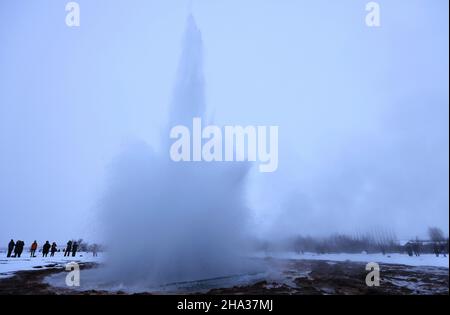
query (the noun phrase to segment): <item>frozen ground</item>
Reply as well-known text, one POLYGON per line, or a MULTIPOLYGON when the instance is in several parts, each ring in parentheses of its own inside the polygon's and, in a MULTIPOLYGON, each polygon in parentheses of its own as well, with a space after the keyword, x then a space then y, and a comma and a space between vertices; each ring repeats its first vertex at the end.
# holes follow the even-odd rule
POLYGON ((178 293, 188 294, 193 293, 226 294, 448 294, 448 258, 425 254, 419 257, 410 257, 405 254, 345 254, 279 253, 255 253, 250 260, 257 262, 258 267, 253 272, 216 278, 172 283, 152 287, 137 283, 135 287, 118 283, 106 283, 99 281, 97 264, 105 261, 105 256, 92 257, 92 253, 79 253, 76 258, 64 257, 62 253, 57 253, 55 257, 43 257, 29 258, 27 254, 21 258, 6 258, 5 253, 0 253, 0 294, 118 294, 141 293, 165 294, 178 293), (64 280, 67 274, 64 270, 65 263, 77 261, 83 269, 80 288, 66 288, 64 280), (369 262, 380 262, 382 274, 382 286, 377 288, 370 288, 365 285, 366 270, 365 265, 369 262))
POLYGON ((300 260, 312 260, 335 261, 343 262, 341 261, 364 262, 366 263, 373 262, 389 264, 396 264, 412 266, 425 266, 444 267, 449 268, 449 256, 445 257, 441 255, 438 257, 432 254, 423 254, 418 257, 415 256, 411 257, 406 254, 388 254, 384 255, 380 254, 367 254, 363 253, 359 254, 349 254, 345 253, 339 254, 323 254, 307 253, 301 254, 293 252, 271 252, 265 253, 259 252, 254 255, 254 257, 263 258, 291 259, 300 260))
POLYGON ((83 252, 77 253, 76 257, 64 257, 63 252, 56 253, 54 257, 42 257, 41 253, 36 254, 37 257, 33 258, 29 258, 30 253, 23 253, 21 258, 7 258, 6 253, 2 252, 0 254, 0 279, 10 277, 17 271, 32 270, 36 270, 56 267, 59 266, 63 266, 70 262, 91 262, 98 263, 102 262, 102 253, 99 253, 97 257, 93 257, 92 253, 87 253, 83 252))
MULTIPOLYGON (((251 256, 258 258, 272 258, 283 259, 306 260, 341 261, 366 262, 375 262, 389 264, 399 264, 411 266, 432 266, 449 268, 449 256, 445 257, 441 256, 437 257, 431 254, 424 254, 418 257, 411 257, 405 254, 388 254, 384 255, 380 254, 324 254, 306 253, 302 254, 291 252, 271 252, 267 253, 259 252, 251 256)), ((44 258, 39 255, 35 258, 30 258, 28 253, 24 253, 21 258, 7 258, 4 252, 0 254, 0 278, 4 278, 13 275, 15 271, 42 269, 53 267, 57 265, 61 266, 73 261, 78 262, 90 262, 99 263, 103 262, 103 257, 101 252, 98 257, 93 257, 91 253, 86 253, 82 252, 78 253, 76 257, 64 257, 62 253, 56 253, 54 257, 48 257, 44 258)))
MULTIPOLYGON (((244 294, 248 293, 259 294, 407 294, 446 294, 448 290, 448 258, 431 255, 423 255, 419 257, 411 257, 407 255, 395 254, 384 255, 380 254, 325 254, 321 255, 310 253, 301 254, 291 253, 256 253, 253 257, 258 266, 252 273, 233 275, 211 279, 197 280, 153 286, 147 286, 143 283, 132 286, 113 283, 103 283, 95 278, 96 269, 86 270, 83 274, 83 284, 76 290, 87 292, 108 292, 141 293, 148 292, 164 294, 179 293, 244 294), (369 262, 376 262, 380 263, 383 276, 383 288, 370 290, 365 284, 364 280, 367 273, 365 266, 369 262)), ((54 287, 60 288, 64 287, 65 273, 61 273, 48 276, 44 281, 54 287)))

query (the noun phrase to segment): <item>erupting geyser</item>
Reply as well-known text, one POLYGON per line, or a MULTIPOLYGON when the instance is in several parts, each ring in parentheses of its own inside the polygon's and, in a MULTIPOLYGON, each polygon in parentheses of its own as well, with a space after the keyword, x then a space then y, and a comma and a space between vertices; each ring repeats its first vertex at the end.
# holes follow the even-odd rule
POLYGON ((163 149, 157 153, 144 143, 131 145, 114 164, 109 189, 102 203, 108 243, 108 258, 106 272, 109 281, 126 285, 143 284, 148 286, 176 282, 202 279, 233 274, 240 272, 242 258, 245 253, 245 229, 247 214, 244 199, 245 178, 248 170, 248 163, 177 163, 170 160, 169 153, 169 136, 168 132, 173 125, 190 123, 194 117, 205 117, 202 41, 201 35, 192 16, 189 16, 187 23, 167 129, 162 135, 163 149))

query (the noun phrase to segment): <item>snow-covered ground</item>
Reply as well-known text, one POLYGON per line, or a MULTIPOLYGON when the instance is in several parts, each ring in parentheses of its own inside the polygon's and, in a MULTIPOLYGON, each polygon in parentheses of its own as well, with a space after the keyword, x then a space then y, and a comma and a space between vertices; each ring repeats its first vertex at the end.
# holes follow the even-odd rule
POLYGON ((64 257, 64 253, 56 253, 54 257, 42 257, 42 253, 37 253, 35 258, 29 257, 29 253, 23 253, 21 258, 7 258, 5 252, 0 252, 0 279, 3 278, 12 276, 17 271, 42 269, 52 267, 56 265, 64 266, 66 264, 70 262, 102 262, 102 253, 99 253, 97 257, 93 257, 92 253, 87 253, 83 252, 77 253, 76 257, 64 257))
POLYGON ((271 252, 265 253, 261 252, 255 254, 255 257, 261 258, 270 257, 281 259, 295 259, 316 260, 339 261, 348 261, 346 260, 357 262, 372 262, 392 264, 399 264, 413 266, 432 266, 449 268, 449 256, 445 257, 441 255, 438 257, 432 254, 423 254, 418 257, 415 256, 411 257, 406 254, 397 254, 399 253, 382 255, 381 253, 377 254, 368 254, 364 253, 356 254, 349 254, 345 253, 337 254, 325 254, 307 253, 301 254, 293 252, 271 252))

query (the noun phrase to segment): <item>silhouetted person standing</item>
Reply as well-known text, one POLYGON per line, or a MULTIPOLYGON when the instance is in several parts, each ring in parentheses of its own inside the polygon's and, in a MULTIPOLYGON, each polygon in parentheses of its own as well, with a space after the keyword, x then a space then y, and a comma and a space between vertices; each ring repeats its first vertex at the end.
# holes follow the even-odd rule
POLYGON ((78 246, 77 242, 74 242, 72 246, 72 257, 75 257, 76 255, 76 251, 77 253, 78 246))
POLYGON ((43 257, 47 257, 48 254, 51 246, 49 242, 50 241, 46 241, 46 242, 43 246, 42 255, 43 257))
POLYGON ((50 255, 52 258, 57 250, 57 244, 54 242, 53 242, 51 247, 51 251, 50 249, 51 253, 50 255))
POLYGON ((11 255, 15 246, 15 243, 12 238, 8 245, 7 257, 11 257, 11 255))
POLYGON ((409 256, 413 256, 413 248, 410 242, 409 241, 406 245, 406 249, 409 256))
POLYGON ((448 257, 446 255, 446 249, 445 244, 441 244, 440 249, 440 251, 444 257, 448 257))
POLYGON ((23 252, 25 244, 23 241, 20 241, 19 258, 23 252))
POLYGON ((23 241, 19 240, 18 240, 15 245, 14 253, 14 257, 19 257, 20 259, 21 254, 22 254, 25 243, 23 241))
POLYGON ((98 255, 98 247, 95 243, 92 247, 93 257, 97 257, 98 255))
POLYGON ((70 256, 70 254, 72 250, 72 241, 69 240, 67 243, 66 249, 65 252, 64 257, 69 256, 70 256))
POLYGON ((32 244, 30 250, 30 257, 36 257, 35 254, 35 253, 37 249, 38 245, 36 241, 36 239, 32 244))
POLYGON ((434 242, 433 247, 433 251, 437 258, 438 256, 439 258, 440 251, 440 247, 438 243, 436 242, 434 242))
POLYGON ((420 256, 420 243, 416 241, 416 242, 413 243, 413 251, 415 255, 416 256, 420 256))

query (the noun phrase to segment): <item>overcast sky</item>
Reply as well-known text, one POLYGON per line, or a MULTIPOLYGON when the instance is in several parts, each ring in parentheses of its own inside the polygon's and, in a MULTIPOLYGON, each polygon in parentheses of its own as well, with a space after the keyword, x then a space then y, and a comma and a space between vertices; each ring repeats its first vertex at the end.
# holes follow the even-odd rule
POLYGON ((381 28, 368 28, 365 23, 365 0, 210 0, 184 1, 114 0, 79 0, 81 11, 80 28, 68 28, 65 23, 65 0, 2 0, 0 4, 0 241, 4 244, 10 239, 63 241, 68 238, 99 239, 97 206, 106 182, 109 164, 129 141, 143 140, 157 149, 168 112, 186 18, 191 11, 203 33, 207 113, 218 124, 279 125, 279 169, 273 173, 251 172, 248 185, 248 204, 253 214, 252 230, 258 235, 351 233, 383 227, 394 230, 400 239, 424 235, 428 226, 439 226, 448 234, 449 196, 448 0, 381 0, 381 28))

